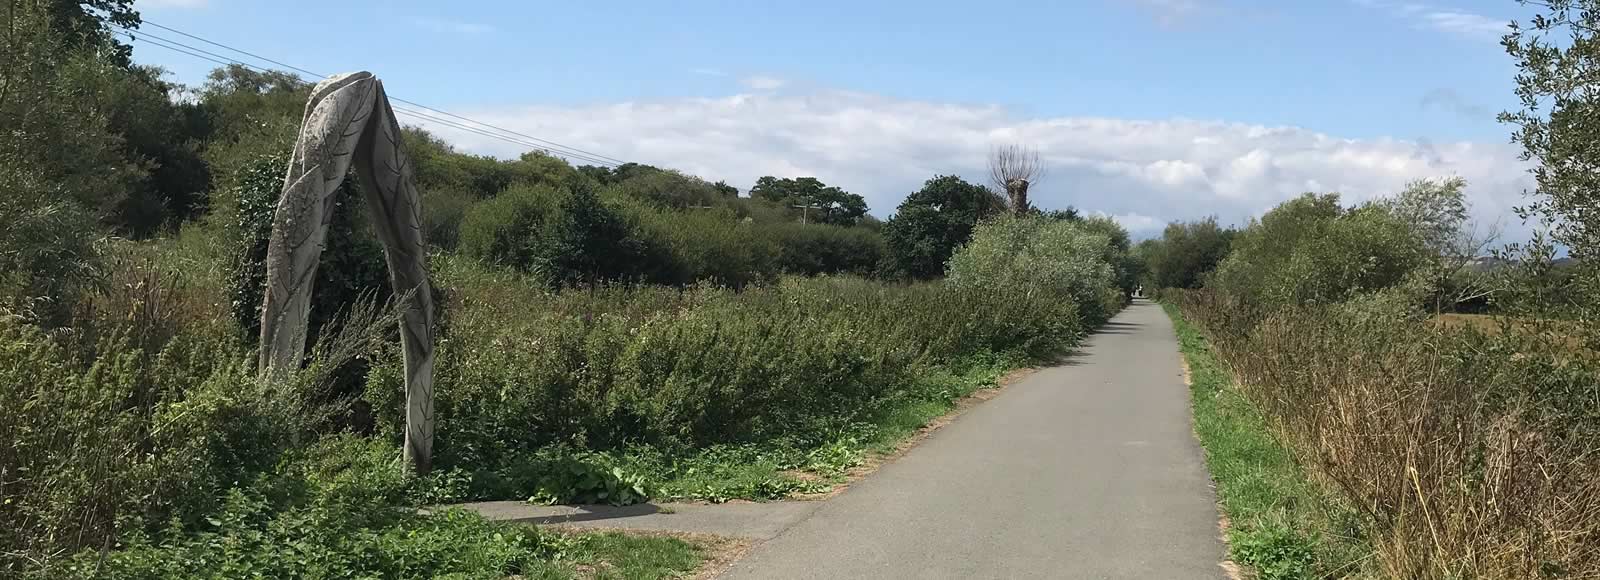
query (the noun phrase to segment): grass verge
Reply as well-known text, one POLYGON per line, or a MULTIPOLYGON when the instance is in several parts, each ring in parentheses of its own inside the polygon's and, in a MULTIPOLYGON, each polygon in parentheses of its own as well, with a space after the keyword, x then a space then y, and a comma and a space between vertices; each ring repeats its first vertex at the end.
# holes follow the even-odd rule
POLYGON ((705 547, 678 538, 659 535, 631 535, 619 532, 577 533, 571 536, 573 543, 555 578, 571 577, 622 580, 667 578, 685 576, 699 567, 707 556, 705 547))
POLYGON ((1232 386, 1232 377, 1212 350, 1206 338, 1169 303, 1162 306, 1173 321, 1188 368, 1196 431, 1203 447, 1224 517, 1231 559, 1264 580, 1315 578, 1362 578, 1371 576, 1366 567, 1372 550, 1362 537, 1356 513, 1340 503, 1307 478, 1289 450, 1276 439, 1266 418, 1232 386))
POLYGON ((903 450, 905 443, 932 423, 956 410, 963 400, 984 389, 996 387, 1002 376, 1027 364, 1021 356, 991 356, 970 359, 958 365, 933 367, 918 375, 915 384, 867 409, 859 418, 828 439, 820 442, 778 442, 756 445, 721 445, 676 455, 649 448, 633 448, 601 460, 606 468, 617 467, 624 474, 637 474, 643 481, 660 482, 649 496, 654 500, 723 502, 733 500, 763 501, 829 493, 837 486, 861 476, 880 460, 903 450))

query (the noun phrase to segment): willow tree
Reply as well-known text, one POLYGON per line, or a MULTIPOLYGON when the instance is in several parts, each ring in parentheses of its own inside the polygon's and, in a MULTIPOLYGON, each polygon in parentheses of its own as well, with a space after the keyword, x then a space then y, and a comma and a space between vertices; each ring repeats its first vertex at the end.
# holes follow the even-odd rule
POLYGON ((1021 145, 1012 144, 992 148, 989 158, 990 180, 997 190, 1005 192, 1010 210, 1015 214, 1022 215, 1029 211, 1028 193, 1030 186, 1043 178, 1046 169, 1040 161, 1037 151, 1021 145))

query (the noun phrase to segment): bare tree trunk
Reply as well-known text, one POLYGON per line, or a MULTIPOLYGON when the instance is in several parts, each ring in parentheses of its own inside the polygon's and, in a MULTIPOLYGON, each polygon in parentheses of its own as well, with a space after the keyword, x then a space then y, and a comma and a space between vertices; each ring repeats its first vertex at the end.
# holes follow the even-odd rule
POLYGON ((994 148, 991 152, 989 160, 990 178, 993 186, 1006 192, 1009 207, 1015 215, 1026 215, 1030 210, 1028 191, 1030 186, 1044 176, 1044 167, 1040 162, 1037 152, 1019 145, 1008 145, 994 148))
POLYGON ((1027 179, 1012 179, 1006 183, 1006 190, 1011 210, 1016 215, 1024 215, 1028 212, 1030 208, 1028 200, 1028 191, 1030 184, 1027 179))
POLYGON ((377 234, 384 244, 394 292, 406 301, 401 320, 407 404, 405 459, 419 475, 430 471, 433 436, 433 302, 426 269, 426 250, 420 225, 420 200, 400 137, 400 130, 380 82, 368 72, 358 72, 325 79, 314 88, 290 164, 284 191, 277 205, 267 256, 267 286, 262 315, 260 364, 263 378, 278 380, 299 367, 304 354, 312 288, 334 202, 334 194, 353 162, 366 188, 365 195, 377 234))

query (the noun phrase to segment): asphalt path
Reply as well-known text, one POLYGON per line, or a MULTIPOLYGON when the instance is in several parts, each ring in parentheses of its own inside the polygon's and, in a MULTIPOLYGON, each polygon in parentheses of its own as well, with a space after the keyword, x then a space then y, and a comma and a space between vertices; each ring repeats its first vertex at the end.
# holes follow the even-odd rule
POLYGON ((1223 579, 1224 547, 1219 537, 1216 504, 1200 448, 1193 437, 1187 389, 1172 325, 1158 305, 1138 300, 1089 339, 1076 354, 1013 385, 993 399, 963 414, 903 457, 816 508, 759 545, 721 576, 730 579, 951 578, 1223 579))

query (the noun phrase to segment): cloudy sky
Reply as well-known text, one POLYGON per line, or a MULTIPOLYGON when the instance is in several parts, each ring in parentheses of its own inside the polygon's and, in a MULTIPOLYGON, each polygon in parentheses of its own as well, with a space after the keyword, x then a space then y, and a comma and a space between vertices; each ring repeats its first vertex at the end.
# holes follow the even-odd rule
MULTIPOLYGON (((1295 0, 867 1, 747 2, 743 1, 475 2, 140 0, 146 20, 315 72, 370 70, 383 77, 391 95, 608 157, 672 167, 746 188, 761 175, 814 176, 865 196, 876 215, 887 217, 906 194, 937 173, 983 179, 985 155, 995 144, 1020 143, 1037 148, 1050 170, 1032 196, 1044 208, 1072 207, 1114 216, 1140 235, 1155 234, 1166 221, 1213 215, 1239 223, 1302 191, 1342 192, 1350 203, 1391 193, 1413 178, 1464 176, 1480 222, 1502 221, 1513 236, 1525 230, 1510 212, 1530 182, 1497 112, 1515 107, 1512 64, 1497 42, 1508 21, 1528 14, 1511 0, 1295 0)), ((151 45, 136 45, 136 60, 168 68, 179 82, 198 83, 213 63, 151 45)), ((434 124, 436 130, 464 150, 510 157, 528 147, 434 124)), ((147 25, 149 35, 196 45, 196 41, 147 25)))

